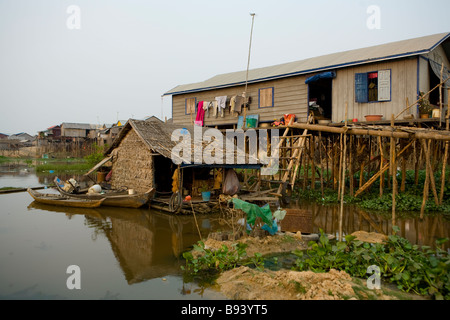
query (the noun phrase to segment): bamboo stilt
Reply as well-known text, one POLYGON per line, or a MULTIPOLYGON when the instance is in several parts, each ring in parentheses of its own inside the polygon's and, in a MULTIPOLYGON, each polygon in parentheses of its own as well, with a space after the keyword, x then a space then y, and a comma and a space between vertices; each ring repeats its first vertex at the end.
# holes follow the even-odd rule
MULTIPOLYGON (((426 166, 426 176, 424 185, 423 198, 420 215, 420 219, 422 219, 424 218, 424 214, 426 203, 427 199, 428 201, 429 189, 429 181, 428 166, 426 166)), ((422 143, 425 145, 425 142, 422 143)))
POLYGON ((324 183, 323 179, 324 171, 322 155, 322 136, 320 131, 319 134, 319 154, 321 170, 320 179, 321 189, 322 199, 324 196, 324 183))
MULTIPOLYGON (((396 226, 396 203, 397 183, 397 179, 396 175, 397 171, 397 165, 395 151, 396 153, 395 145, 396 147, 395 138, 391 137, 391 150, 392 172, 393 185, 392 192, 392 226, 396 226)), ((394 114, 392 114, 391 121, 391 125, 394 130, 394 114)))
MULTIPOLYGON (((380 153, 380 171, 382 170, 383 166, 384 158, 384 154, 382 144, 382 139, 383 138, 379 137, 378 138, 380 153)), ((380 176, 380 199, 383 195, 384 176, 382 173, 380 176)))
POLYGON ((312 176, 311 177, 311 190, 315 190, 315 179, 316 175, 315 164, 315 136, 312 136, 310 140, 311 165, 312 176))
MULTIPOLYGON (((341 165, 342 169, 341 188, 342 188, 340 198, 341 196, 341 202, 339 220, 339 240, 343 242, 342 226, 343 214, 344 200, 345 182, 346 160, 346 156, 347 146, 346 139, 347 135, 345 134, 343 135, 344 141, 344 146, 342 163, 341 165)), ((348 103, 346 103, 345 110, 345 129, 347 129, 348 113, 348 103)), ((342 134, 341 137, 342 139, 342 134)))
POLYGON ((429 184, 431 184, 431 188, 434 196, 435 202, 435 203, 438 207, 439 203, 439 199, 436 190, 435 180, 434 175, 431 164, 430 158, 431 140, 429 140, 428 143, 428 147, 426 146, 426 142, 422 141, 423 146, 426 160, 426 165, 427 171, 426 169, 427 174, 429 177, 429 184))
MULTIPOLYGON (((443 203, 444 192, 445 184, 446 166, 448 159, 449 146, 449 142, 447 140, 445 143, 445 147, 443 164, 441 176, 441 183, 440 198, 439 202, 441 206, 443 203)), ((449 126, 450 106, 450 89, 448 89, 448 107, 446 117, 446 130, 449 131, 449 126)))

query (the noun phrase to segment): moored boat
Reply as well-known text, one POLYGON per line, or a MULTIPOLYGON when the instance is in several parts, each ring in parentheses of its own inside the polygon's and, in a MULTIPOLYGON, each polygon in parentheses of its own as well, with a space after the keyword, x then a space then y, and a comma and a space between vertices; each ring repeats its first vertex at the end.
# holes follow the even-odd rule
POLYGON ((62 194, 57 194, 41 193, 31 189, 31 188, 26 189, 28 192, 36 202, 53 205, 69 207, 88 208, 96 208, 102 205, 102 202, 106 199, 81 199, 73 198, 61 195, 62 194))
POLYGON ((155 192, 155 188, 150 188, 147 192, 143 193, 130 194, 127 192, 118 192, 92 193, 70 193, 62 189, 61 181, 56 177, 54 181, 57 189, 60 193, 63 196, 71 198, 78 199, 94 200, 105 199, 101 206, 109 206, 131 208, 139 208, 149 203, 151 199, 155 192))

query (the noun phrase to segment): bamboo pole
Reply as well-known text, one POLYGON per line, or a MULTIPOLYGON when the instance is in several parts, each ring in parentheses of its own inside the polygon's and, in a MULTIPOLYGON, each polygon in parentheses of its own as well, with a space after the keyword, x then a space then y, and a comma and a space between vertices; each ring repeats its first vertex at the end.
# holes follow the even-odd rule
POLYGON ((430 158, 431 146, 431 140, 428 141, 428 147, 425 142, 426 141, 422 140, 422 144, 423 144, 426 161, 426 165, 427 171, 426 169, 427 174, 429 177, 429 184, 431 184, 431 188, 434 196, 435 202, 435 203, 438 207, 439 204, 439 199, 436 191, 435 180, 433 170, 431 164, 430 158))
POLYGON ((439 127, 441 127, 442 123, 442 106, 443 102, 442 95, 442 83, 444 67, 444 63, 442 63, 440 73, 440 77, 441 85, 439 87, 439 93, 440 103, 439 108, 440 106, 439 121, 439 127))
MULTIPOLYGON (((397 180, 396 176, 397 170, 396 156, 395 154, 396 148, 395 138, 391 137, 391 158, 392 166, 391 164, 392 172, 393 185, 392 192, 392 227, 396 225, 396 202, 397 184, 397 180)), ((391 124, 393 131, 394 129, 394 114, 392 114, 391 119, 391 124)))
POLYGON ((322 155, 322 136, 320 131, 319 134, 319 153, 321 172, 320 177, 321 189, 322 199, 324 196, 324 184, 323 177, 324 171, 322 155))
MULTIPOLYGON (((429 187, 429 180, 430 182, 428 171, 428 166, 426 166, 426 176, 424 185, 423 198, 420 215, 420 219, 422 219, 424 218, 424 214, 426 203, 427 199, 428 201, 429 187)), ((423 146, 425 146, 425 142, 422 142, 423 146)))
MULTIPOLYGON (((384 165, 382 169, 372 177, 362 186, 360 188, 355 194, 355 197, 359 196, 362 193, 374 182, 375 182, 378 177, 388 170, 390 166, 390 164, 388 163, 384 165)), ((414 141, 412 141, 396 155, 399 157, 412 145, 414 141)))
POLYGON ((311 136, 310 142, 311 164, 312 171, 311 182, 311 190, 315 190, 315 179, 316 175, 315 164, 315 136, 311 136))
MULTIPOLYGON (((383 138, 379 137, 378 138, 380 153, 380 171, 381 171, 383 167, 384 155, 382 144, 382 139, 383 138)), ((380 199, 383 195, 384 176, 382 173, 380 176, 380 199)))
MULTIPOLYGON (((341 165, 342 169, 341 184, 341 202, 340 206, 339 225, 339 235, 340 241, 343 241, 342 226, 343 215, 344 201, 345 181, 346 161, 346 155, 347 145, 346 140, 347 136, 345 133, 343 136, 344 142, 344 146, 342 163, 341 165)), ((347 129, 348 121, 348 103, 346 103, 345 108, 345 129, 347 129)))
POLYGON ((395 118, 396 119, 402 114, 418 103, 426 97, 433 91, 444 84, 446 82, 450 79, 450 77, 447 77, 445 81, 441 81, 441 83, 437 85, 432 89, 425 94, 420 98, 417 100, 412 104, 399 113, 395 118))
POLYGON ((338 200, 342 199, 341 198, 341 186, 342 182, 341 181, 342 173, 343 155, 343 133, 341 133, 340 135, 340 139, 339 146, 340 144, 339 162, 338 181, 338 200))
MULTIPOLYGON (((441 176, 441 181, 440 200, 439 202, 442 206, 443 202, 445 183, 446 166, 448 159, 449 143, 447 140, 445 143, 445 147, 443 164, 441 176)), ((449 126, 450 106, 450 87, 447 92, 448 92, 448 107, 446 117, 446 130, 449 131, 449 126)))
MULTIPOLYGON (((450 133, 443 131, 421 132, 399 132, 401 131, 393 132, 390 130, 384 129, 384 130, 352 128, 348 128, 345 134, 352 135, 366 135, 371 136, 392 137, 400 139, 408 139, 412 138, 419 139, 429 139, 445 141, 450 141, 450 133)), ((302 123, 295 123, 289 126, 292 128, 303 129, 307 129, 313 131, 319 131, 339 134, 344 132, 344 129, 342 128, 302 123)))
POLYGON ((350 136, 350 144, 349 151, 350 149, 349 156, 349 189, 349 193, 352 198, 354 194, 354 181, 353 162, 353 143, 354 137, 352 136, 350 136))

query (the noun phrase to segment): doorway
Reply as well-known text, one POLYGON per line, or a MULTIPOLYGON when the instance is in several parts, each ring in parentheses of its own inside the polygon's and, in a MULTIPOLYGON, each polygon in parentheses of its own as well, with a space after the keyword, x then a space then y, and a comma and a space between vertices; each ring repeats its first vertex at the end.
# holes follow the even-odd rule
POLYGON ((314 113, 315 118, 319 120, 321 119, 332 120, 332 81, 331 77, 326 79, 320 79, 316 81, 309 83, 308 87, 309 107, 309 111, 314 113))

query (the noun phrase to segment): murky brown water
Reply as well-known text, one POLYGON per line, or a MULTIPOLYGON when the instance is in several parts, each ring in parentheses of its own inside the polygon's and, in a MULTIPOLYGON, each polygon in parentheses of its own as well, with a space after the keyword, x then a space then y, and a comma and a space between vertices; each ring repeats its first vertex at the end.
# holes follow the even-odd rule
MULTIPOLYGON (((95 209, 60 208, 35 203, 27 192, 0 195, 0 299, 183 299, 212 299, 224 298, 212 290, 201 290, 193 283, 183 284, 180 254, 199 239, 193 217, 171 215, 147 209, 123 209, 102 207, 95 209), (69 276, 66 269, 72 265, 79 265, 81 273, 81 289, 68 289, 66 283, 69 276)), ((424 221, 413 219, 399 220, 402 235, 414 243, 431 245, 436 238, 449 237, 449 223, 440 217, 426 217, 424 221)), ((358 230, 385 232, 390 231, 390 221, 349 206, 345 210, 343 228, 345 234, 358 230)), ((298 204, 312 211, 315 233, 321 228, 328 233, 337 234, 339 211, 338 206, 324 206, 313 204, 298 204)), ((7 186, 25 187, 42 185, 51 180, 25 172, 15 175, 0 175, 0 187, 7 186)), ((219 225, 215 216, 197 216, 202 235, 223 227, 219 225)))

